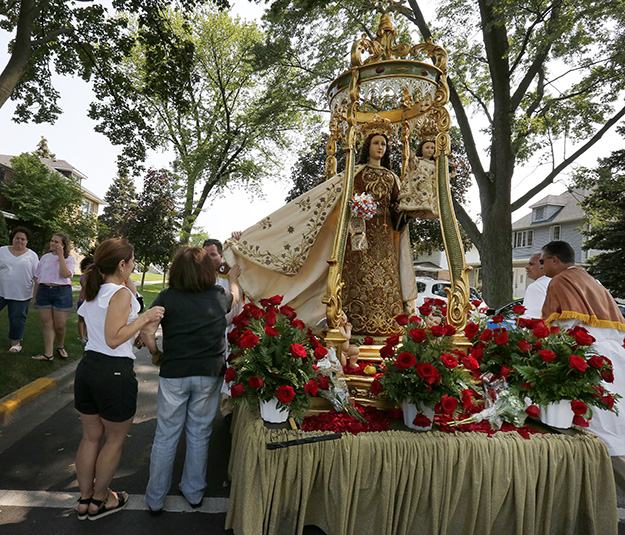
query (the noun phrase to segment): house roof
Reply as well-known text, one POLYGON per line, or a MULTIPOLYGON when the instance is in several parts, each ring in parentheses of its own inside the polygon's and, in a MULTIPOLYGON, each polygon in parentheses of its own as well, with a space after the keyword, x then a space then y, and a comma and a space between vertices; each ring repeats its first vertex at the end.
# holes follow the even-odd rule
POLYGON ((583 220, 585 216, 581 206, 577 203, 586 196, 586 190, 573 190, 572 192, 568 191, 560 195, 550 195, 545 197, 534 204, 530 208, 534 209, 548 206, 553 206, 561 208, 556 213, 549 218, 538 221, 533 221, 533 212, 532 212, 512 223, 512 229, 515 230, 532 227, 537 227, 572 221, 579 221, 583 220))
MULTIPOLYGON (((87 179, 87 176, 82 173, 68 162, 64 160, 44 158, 40 158, 41 162, 52 171, 55 171, 61 174, 65 171, 69 171, 72 175, 81 180, 87 179)), ((105 204, 105 201, 86 188, 80 183, 81 190, 82 190, 85 197, 99 204, 105 204)), ((6 155, 0 154, 0 165, 7 167, 8 169, 12 169, 10 161, 16 156, 10 155, 6 155)))

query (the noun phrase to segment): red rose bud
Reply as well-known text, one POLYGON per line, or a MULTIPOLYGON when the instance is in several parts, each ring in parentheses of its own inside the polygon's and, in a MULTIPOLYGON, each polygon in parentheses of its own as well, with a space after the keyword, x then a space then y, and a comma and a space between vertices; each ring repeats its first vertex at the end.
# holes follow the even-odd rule
POLYGON ((386 344, 390 346, 394 346, 398 344, 400 339, 399 335, 397 334, 391 336, 386 339, 386 344))
POLYGON ((560 334, 561 332, 561 328, 560 330, 559 326, 554 325, 549 328, 550 332, 550 334, 560 334))
POLYGON ((461 359, 462 364, 468 369, 472 371, 478 370, 479 368, 479 362, 472 356, 468 355, 464 355, 461 359))
POLYGON ((532 384, 528 382, 525 382, 520 384, 520 387, 526 389, 530 389, 532 388, 532 384))
POLYGON ((265 311, 262 309, 258 307, 254 307, 251 311, 251 313, 252 317, 256 319, 260 319, 265 315, 265 311))
POLYGON ((429 418, 422 413, 418 413, 415 417, 412 423, 417 427, 421 427, 425 428, 431 426, 432 422, 429 418))
POLYGON ((517 315, 521 315, 525 313, 527 308, 521 305, 514 305, 512 309, 512 312, 517 315))
POLYGON ((391 358, 394 356, 395 352, 394 348, 390 345, 384 345, 379 351, 381 357, 384 358, 391 358))
POLYGON ((479 339, 479 340, 484 341, 490 341, 493 336, 493 332, 492 330, 487 328, 480 334, 479 339))
POLYGON ((292 319, 296 317, 296 315, 295 311, 292 307, 285 305, 279 308, 280 312, 280 313, 285 316, 289 319, 292 319))
POLYGON ((239 326, 243 327, 247 327, 250 323, 250 318, 242 315, 238 315, 233 318, 233 324, 239 326))
POLYGON ((321 345, 317 338, 313 335, 309 335, 309 341, 311 346, 313 350, 320 346, 321 345))
POLYGON ((534 418, 538 418, 540 415, 540 409, 535 405, 529 405, 531 406, 527 407, 525 411, 528 416, 534 418))
POLYGON ((415 328, 410 330, 409 335, 412 340, 416 343, 421 343, 427 339, 427 334, 425 330, 419 328, 415 328))
POLYGON ((416 365, 416 360, 415 356, 407 352, 400 352, 395 362, 395 367, 399 370, 407 369, 416 365))
POLYGON ((237 346, 242 349, 252 348, 258 343, 259 339, 251 330, 246 330, 236 342, 237 346))
POLYGON ((283 300, 283 296, 276 295, 269 298, 269 303, 272 305, 276 306, 280 304, 281 304, 282 300, 283 300))
POLYGON ((420 324, 422 322, 421 318, 415 315, 414 315, 410 317, 410 323, 416 323, 420 324))
POLYGON ((261 306, 266 307, 270 305, 270 303, 269 299, 264 298, 260 300, 260 302, 261 306))
POLYGON ((441 400, 441 407, 443 412, 447 414, 452 414, 456 409, 459 401, 454 398, 445 394, 441 400))
POLYGON ((504 378, 509 376, 511 370, 507 367, 507 366, 503 365, 501 367, 500 373, 499 375, 504 378))
POLYGON ((478 347, 476 346, 475 348, 471 349, 469 354, 474 358, 479 361, 483 356, 483 349, 482 347, 478 347))
POLYGON ((254 389, 258 389, 262 387, 264 383, 262 379, 263 378, 261 378, 257 376, 252 376, 248 381, 249 386, 254 389))
POLYGON ((449 336, 453 336, 457 332, 455 328, 452 326, 448 324, 444 327, 446 327, 446 330, 445 335, 449 336))
POLYGON ((432 312, 432 308, 426 305, 421 305, 423 306, 418 307, 419 312, 422 316, 426 317, 427 316, 432 312))
POLYGON ((232 344, 233 343, 237 340, 241 333, 239 327, 235 327, 234 329, 227 334, 227 338, 228 342, 232 344))
POLYGON ((372 337, 368 336, 364 338, 364 345, 373 345, 374 341, 372 337))
POLYGON ((383 391, 383 387, 382 385, 377 378, 372 381, 370 388, 370 392, 374 395, 376 396, 378 395, 383 391))
POLYGON ((572 368, 579 371, 583 372, 587 369, 588 365, 585 360, 581 357, 577 355, 571 355, 569 358, 569 363, 572 368))
POLYGON ((226 370, 224 378, 225 382, 228 383, 234 380, 236 376, 236 372, 235 371, 232 367, 228 367, 226 370))
POLYGON ((440 325, 435 325, 430 328, 432 335, 436 337, 440 337, 444 336, 447 332, 447 330, 446 326, 440 325))
POLYGON ((531 344, 525 340, 521 340, 518 344, 519 349, 524 352, 527 352, 531 350, 531 344))
POLYGON ((572 400, 571 403, 571 407, 575 415, 585 415, 588 410, 587 404, 580 400, 572 400))
POLYGON ((416 371, 418 376, 422 378, 426 382, 431 385, 440 382, 440 375, 438 371, 432 364, 428 363, 420 363, 416 365, 416 371))
POLYGON ((502 346, 507 344, 509 340, 508 334, 507 331, 506 332, 502 332, 497 335, 495 339, 496 346, 497 345, 502 346))
POLYGON ((265 326, 264 329, 265 333, 270 336, 277 336, 280 334, 278 330, 273 327, 271 327, 265 326))
POLYGON ((395 317, 395 321, 401 326, 404 326, 408 324, 409 320, 408 321, 408 317, 406 314, 402 314, 395 317))
POLYGON ((479 330, 479 325, 475 323, 468 323, 466 327, 465 328, 464 333, 467 339, 471 340, 478 332, 479 330))
POLYGON ((502 315, 496 315, 492 317, 492 322, 496 323, 494 324, 499 324, 503 322, 504 320, 504 316, 502 315))
POLYGON ((546 338, 550 335, 549 328, 548 329, 545 325, 537 327, 533 330, 533 335, 540 339, 546 338))
POLYGON ((599 369, 602 368, 604 363, 603 359, 600 356, 594 355, 589 358, 588 363, 591 367, 599 369))
POLYGON ((611 394, 607 394, 602 397, 602 402, 608 406, 610 410, 612 410, 614 406, 615 401, 612 395, 611 394))
POLYGON ((328 354, 328 350, 324 347, 322 346, 318 346, 314 351, 314 357, 318 360, 322 359, 328 354))
POLYGON ((238 397, 244 394, 244 385, 239 383, 232 385, 231 390, 231 397, 234 398, 238 397))
POLYGON ((322 375, 318 377, 318 382, 319 388, 323 389, 324 390, 329 390, 329 378, 326 376, 322 375))
POLYGON ((265 322, 267 326, 272 327, 276 325, 277 316, 275 312, 271 311, 266 314, 265 322))
POLYGON ((469 409, 473 404, 473 391, 469 389, 466 389, 462 391, 462 402, 463 406, 465 409, 469 409))
POLYGON ((614 381, 614 377, 613 372, 612 370, 601 370, 601 375, 604 381, 611 383, 614 381))
POLYGON ((317 382, 312 379, 310 379, 304 386, 304 392, 309 395, 316 396, 318 392, 318 387, 319 389, 317 382))
POLYGON ((290 345, 290 349, 291 355, 295 358, 306 358, 307 355, 306 350, 301 344, 292 344, 290 345))
POLYGON ((458 364, 457 358, 452 355, 448 354, 444 354, 441 356, 441 360, 443 364, 446 368, 451 369, 455 368, 458 364))
POLYGON ((295 328, 300 328, 298 329, 305 330, 306 328, 306 326, 304 322, 298 319, 293 319, 295 320, 292 320, 290 325, 295 328))
POLYGON ((281 403, 286 404, 292 401, 295 396, 295 393, 292 387, 288 385, 281 385, 276 392, 276 396, 281 403))
POLYGON ((541 358, 544 362, 549 363, 556 359, 557 355, 553 352, 549 350, 541 350, 540 349, 539 354, 541 358))
POLYGON ((580 427, 589 427, 589 422, 579 415, 575 415, 573 419, 573 424, 576 425, 580 427))
POLYGON ((585 330, 579 330, 574 333, 574 337, 577 345, 584 346, 588 346, 592 344, 596 339, 585 330))

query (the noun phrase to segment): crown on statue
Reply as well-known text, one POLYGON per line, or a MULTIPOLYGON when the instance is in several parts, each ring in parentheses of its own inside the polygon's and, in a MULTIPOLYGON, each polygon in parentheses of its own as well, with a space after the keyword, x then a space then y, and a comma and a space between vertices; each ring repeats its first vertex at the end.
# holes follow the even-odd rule
POLYGON ((428 119, 422 125, 418 130, 418 137, 421 142, 428 141, 434 142, 438 133, 438 129, 435 121, 428 119))
POLYGON ((391 139, 393 136, 393 124, 389 119, 383 118, 376 114, 371 121, 362 125, 359 131, 365 140, 370 136, 376 134, 382 134, 391 139))

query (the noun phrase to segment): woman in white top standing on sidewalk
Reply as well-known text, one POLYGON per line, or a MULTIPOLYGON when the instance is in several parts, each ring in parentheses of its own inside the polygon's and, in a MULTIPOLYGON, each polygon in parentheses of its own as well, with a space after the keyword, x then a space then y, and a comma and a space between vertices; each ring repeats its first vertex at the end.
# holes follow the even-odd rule
POLYGON ((35 271, 38 263, 38 257, 35 252, 27 248, 29 237, 29 231, 24 227, 17 227, 11 232, 12 245, 0 247, 0 311, 7 305, 9 320, 9 337, 11 341, 10 353, 16 353, 22 350, 21 342, 26 322, 30 302, 33 295, 35 271))
POLYGON ((158 323, 164 315, 164 307, 154 307, 138 317, 139 305, 132 291, 128 288, 129 278, 134 268, 134 249, 126 240, 110 239, 103 242, 96 250, 93 265, 86 270, 85 300, 78 312, 85 320, 89 334, 83 357, 77 368, 74 384, 75 407, 79 411, 83 427, 83 435, 76 457, 77 480, 81 493, 78 508, 78 518, 95 520, 123 509, 127 502, 127 493, 113 492, 109 488, 120 459, 124 440, 131 427, 136 410, 137 382, 133 368, 134 357, 133 346, 135 335, 150 323, 158 323), (102 438, 107 439, 100 450, 102 438))
POLYGON ((70 247, 69 237, 62 233, 54 233, 50 243, 50 252, 42 256, 37 267, 35 275, 37 281, 35 291, 35 303, 40 312, 44 341, 44 352, 31 358, 35 360, 51 362, 54 358, 53 350, 55 337, 57 344, 57 354, 62 358, 67 358, 68 354, 64 347, 67 316, 73 307, 73 299, 71 285, 71 281, 75 268, 75 259, 69 255, 70 247))

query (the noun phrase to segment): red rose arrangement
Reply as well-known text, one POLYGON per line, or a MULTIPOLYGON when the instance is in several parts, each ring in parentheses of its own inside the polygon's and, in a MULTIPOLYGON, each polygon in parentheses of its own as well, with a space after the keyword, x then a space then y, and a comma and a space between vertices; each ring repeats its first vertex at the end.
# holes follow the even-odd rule
POLYGON ((297 418, 301 418, 309 405, 310 397, 316 395, 319 389, 323 388, 313 367, 314 363, 328 352, 309 331, 301 320, 297 319, 295 311, 290 306, 281 306, 282 296, 274 296, 268 299, 261 299, 260 307, 253 304, 246 304, 240 314, 234 318, 235 329, 228 334, 231 352, 228 358, 230 366, 226 372, 225 381, 230 383, 233 402, 238 403, 245 401, 254 406, 258 406, 258 400, 267 401, 277 397, 279 407, 287 407, 291 415, 297 418))
MULTIPOLYGON (((517 317, 515 329, 500 328, 479 330, 475 324, 468 324, 464 334, 474 343, 470 354, 480 362, 480 373, 505 379, 510 391, 520 399, 530 398, 532 403, 525 412, 535 418, 539 412, 538 406, 570 399, 575 416, 574 424, 585 426, 592 415, 591 406, 616 412, 614 403, 620 396, 608 392, 600 383, 613 381, 612 363, 605 357, 594 353, 592 346, 594 339, 582 326, 563 332, 556 326, 547 327, 543 321, 517 317)), ((520 316, 525 310, 522 306, 515 306, 514 313, 520 316)), ((494 323, 500 318, 493 317, 494 323)))
MULTIPOLYGON (((466 371, 467 355, 455 349, 452 336, 456 332, 453 328, 446 326, 436 326, 426 329, 424 320, 416 316, 409 318, 400 315, 398 323, 404 327, 403 336, 395 335, 388 338, 380 353, 384 360, 371 386, 372 393, 399 403, 406 400, 420 407, 429 406, 439 412, 451 415, 458 410, 463 391, 468 390, 469 375, 466 371)), ((423 305, 418 312, 425 317, 431 312, 430 307, 423 305)))

